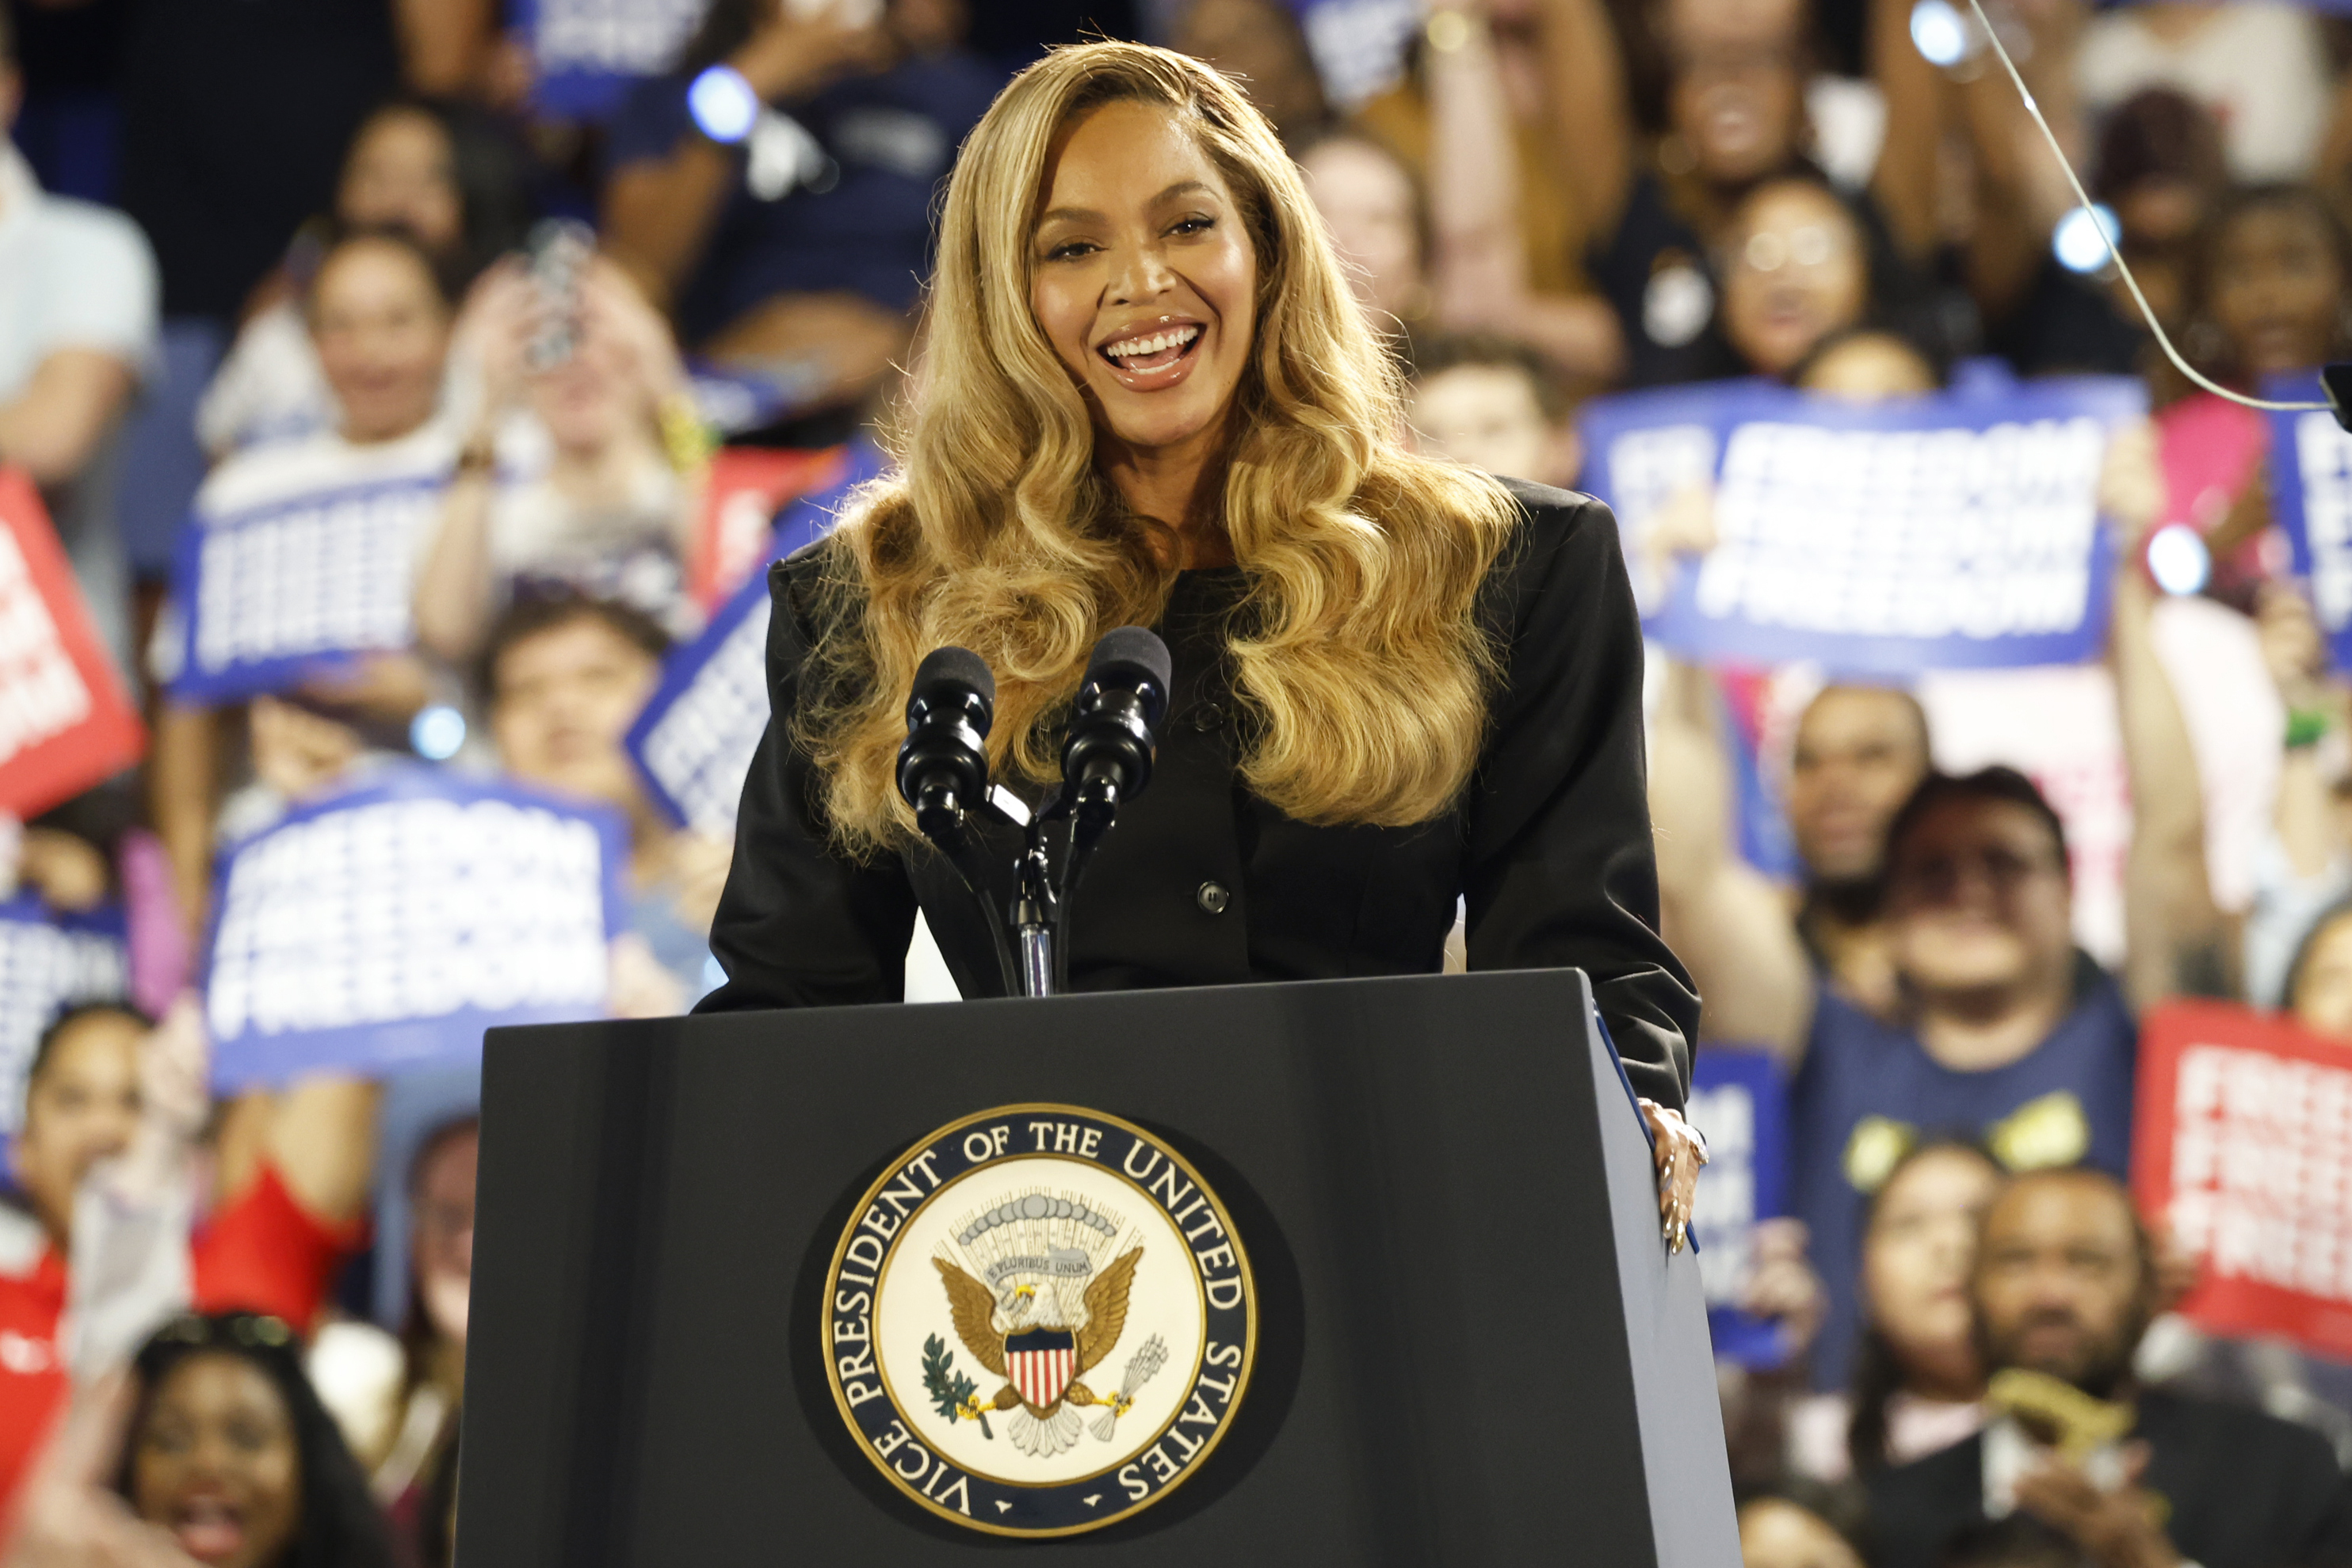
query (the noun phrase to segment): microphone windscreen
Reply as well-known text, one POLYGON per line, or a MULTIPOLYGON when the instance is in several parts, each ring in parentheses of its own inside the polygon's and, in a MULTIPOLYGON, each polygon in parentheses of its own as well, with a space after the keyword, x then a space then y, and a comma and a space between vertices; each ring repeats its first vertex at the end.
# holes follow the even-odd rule
POLYGON ((1151 676, 1164 697, 1171 691, 1171 658, 1163 640, 1149 629, 1131 625, 1113 629, 1097 643, 1086 674, 1087 682, 1107 681, 1112 671, 1124 665, 1151 676))
POLYGON ((944 683, 952 683, 979 693, 984 703, 993 706, 994 686, 992 675, 986 663, 970 650, 950 644, 934 650, 922 660, 913 680, 910 696, 929 697, 944 683))
POLYGON ((946 649, 931 649, 915 667, 915 685, 906 695, 908 723, 915 719, 915 703, 939 703, 951 687, 981 693, 981 710, 976 727, 984 737, 997 707, 997 677, 988 672, 988 662, 971 650, 946 645, 946 649))

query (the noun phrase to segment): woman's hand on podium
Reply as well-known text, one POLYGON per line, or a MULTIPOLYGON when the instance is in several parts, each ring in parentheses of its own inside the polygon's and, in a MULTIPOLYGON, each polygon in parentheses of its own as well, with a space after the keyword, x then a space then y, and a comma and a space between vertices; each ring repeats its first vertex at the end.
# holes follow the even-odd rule
POLYGON ((1707 1161, 1705 1140, 1679 1113, 1645 1098, 1637 1101, 1651 1130, 1659 1193, 1663 1233, 1671 1251, 1678 1252, 1685 1243, 1693 1207, 1698 1171, 1707 1161))

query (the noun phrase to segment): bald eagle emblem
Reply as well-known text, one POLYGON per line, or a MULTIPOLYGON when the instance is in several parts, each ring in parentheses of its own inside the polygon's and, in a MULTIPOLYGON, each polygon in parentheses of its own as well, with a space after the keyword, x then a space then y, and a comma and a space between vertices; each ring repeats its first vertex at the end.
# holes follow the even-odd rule
POLYGON ((1118 1416, 1132 1405, 1136 1389, 1165 1358, 1165 1345, 1156 1334, 1130 1358, 1121 1389, 1105 1397, 1080 1380, 1115 1350, 1125 1333, 1133 1281, 1144 1251, 1140 1245, 1119 1246, 1125 1225, 1075 1196, 1032 1190, 959 1222, 952 1247, 942 1246, 932 1260, 943 1285, 956 1336, 981 1367, 1006 1380, 985 1405, 973 1391, 954 1407, 959 1417, 984 1422, 988 1411, 1008 1412, 1007 1434, 1016 1449, 1047 1458, 1077 1447, 1085 1430, 1075 1406, 1102 1407, 1093 1430, 1105 1441, 1111 1437, 1118 1416))

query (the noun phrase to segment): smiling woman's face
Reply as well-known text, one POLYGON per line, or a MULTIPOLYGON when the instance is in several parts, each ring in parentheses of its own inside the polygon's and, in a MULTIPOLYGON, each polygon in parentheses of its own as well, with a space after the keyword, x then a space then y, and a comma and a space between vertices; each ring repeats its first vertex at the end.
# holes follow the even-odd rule
POLYGON ((1234 197, 1214 164, 1166 109, 1139 102, 1116 102, 1098 109, 1062 134, 1047 166, 1042 211, 1034 230, 1032 305, 1036 319, 1087 402, 1097 432, 1138 452, 1173 452, 1217 442, 1252 348, 1257 271, 1255 250, 1234 197))
POLYGON ((209 1568, 259 1568, 278 1562, 294 1534, 300 1516, 301 1466, 291 1416, 276 1386, 258 1367, 236 1355, 207 1351, 189 1355, 164 1375, 139 1429, 131 1436, 131 1497, 140 1517, 171 1531, 182 1550, 209 1568))

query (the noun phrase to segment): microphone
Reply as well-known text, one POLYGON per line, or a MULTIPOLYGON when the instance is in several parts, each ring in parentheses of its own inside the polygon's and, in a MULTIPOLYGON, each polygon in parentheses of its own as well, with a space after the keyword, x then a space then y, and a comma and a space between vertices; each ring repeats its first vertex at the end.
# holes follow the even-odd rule
POLYGON ((1108 826, 1121 801, 1139 794, 1150 780, 1156 752, 1157 730, 1168 706, 1171 669, 1170 652, 1159 635, 1141 626, 1124 626, 1109 632, 1097 643, 1078 693, 1062 755, 1064 785, 1081 821, 1108 826))
MULTIPOLYGON (((1068 988, 1068 914, 1076 889, 1102 837, 1115 822, 1120 804, 1140 793, 1150 781, 1155 758, 1158 726, 1167 711, 1172 663, 1163 640, 1146 628, 1127 625, 1109 632, 1097 644, 1078 692, 1062 754, 1063 783, 1053 814, 1075 814, 1057 896, 1045 902, 1051 915, 1050 955, 1039 954, 1029 925, 1024 925, 1024 967, 1035 971, 1041 957, 1050 957, 1055 988, 1068 988)), ((1033 981, 1033 992, 1045 987, 1033 981)))
POLYGON ((916 673, 906 711, 908 733, 898 756, 897 784, 924 835, 952 853, 951 841, 961 839, 965 812, 988 799, 988 768, 985 742, 992 722, 993 678, 984 662, 967 649, 946 645, 926 655, 916 673))
POLYGON ((967 812, 990 810, 986 740, 992 723, 993 678, 984 661, 969 650, 950 645, 934 650, 919 664, 906 710, 908 733, 898 756, 897 786, 903 800, 913 809, 919 831, 950 863, 976 905, 992 943, 1006 995, 1020 994, 1021 981, 1004 925, 990 899, 987 874, 975 840, 965 832, 967 812))

